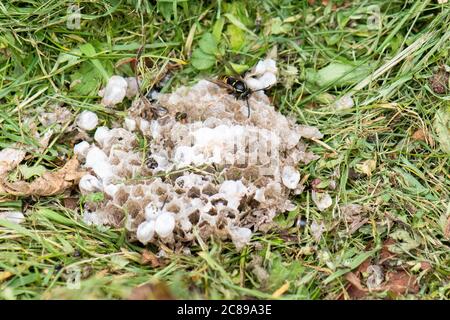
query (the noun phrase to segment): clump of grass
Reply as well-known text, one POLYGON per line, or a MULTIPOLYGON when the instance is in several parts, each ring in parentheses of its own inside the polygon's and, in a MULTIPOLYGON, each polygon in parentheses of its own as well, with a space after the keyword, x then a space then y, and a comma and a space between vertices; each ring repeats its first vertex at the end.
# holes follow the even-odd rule
MULTIPOLYGON (((193 83, 204 76, 224 72, 219 62, 201 73, 189 63, 189 57, 206 31, 218 37, 220 55, 236 64, 251 66, 276 46, 283 83, 268 91, 278 109, 297 118, 299 122, 316 126, 325 134, 325 145, 313 145, 314 151, 322 158, 302 169, 308 183, 320 181, 318 188, 331 193, 334 206, 320 213, 306 192, 297 198, 298 210, 278 216, 279 229, 255 236, 251 244, 241 252, 236 252, 231 244, 214 240, 194 246, 189 255, 171 251, 159 259, 159 267, 143 261, 144 248, 128 241, 124 230, 98 229, 80 223, 78 210, 65 207, 63 196, 34 200, 27 210, 27 220, 22 226, 0 221, 0 292, 3 299, 100 298, 128 298, 138 285, 167 283, 173 295, 180 298, 241 298, 332 299, 350 296, 346 273, 356 271, 364 262, 379 263, 387 240, 396 238, 395 266, 385 266, 386 272, 402 270, 416 277, 419 288, 418 292, 401 294, 399 298, 441 299, 449 297, 449 273, 448 205, 450 184, 448 155, 440 148, 441 138, 435 130, 435 114, 448 107, 448 95, 434 93, 427 80, 443 65, 448 65, 450 8, 431 1, 329 1, 327 5, 286 0, 282 5, 272 1, 205 4, 194 2, 160 2, 155 6, 148 2, 134 1, 112 5, 105 3, 82 3, 80 29, 67 29, 67 9, 72 1, 18 3, 10 0, 0 5, 0 148, 21 142, 29 152, 28 163, 54 168, 72 154, 72 145, 57 131, 48 149, 38 151, 38 135, 49 129, 39 125, 38 113, 63 106, 77 113, 87 109, 97 111, 103 123, 118 121, 126 114, 124 105, 116 112, 107 112, 98 104, 97 91, 111 73, 134 75, 130 61, 146 39, 141 62, 145 62, 146 90, 150 90, 156 76, 170 63, 181 66, 162 90, 169 91, 181 85, 193 83), (350 235, 339 205, 348 203, 361 204, 370 209, 367 215, 368 222, 350 235), (342 78, 323 84, 316 81, 317 72, 331 63, 352 66, 342 78), (338 97, 351 93, 355 106, 340 112, 331 107, 332 95, 338 97), (326 230, 317 241, 311 234, 311 223, 324 223, 326 230), (369 176, 357 171, 366 160, 375 160, 375 168, 369 176), (369 22, 378 17, 382 20, 376 29, 369 22), (413 134, 422 129, 425 138, 419 139, 413 134), (305 220, 305 226, 296 225, 297 218, 305 220)), ((10 199, 0 200, 0 210, 19 209, 27 199, 10 199)), ((372 292, 365 295, 372 298, 391 298, 388 292, 372 292)))

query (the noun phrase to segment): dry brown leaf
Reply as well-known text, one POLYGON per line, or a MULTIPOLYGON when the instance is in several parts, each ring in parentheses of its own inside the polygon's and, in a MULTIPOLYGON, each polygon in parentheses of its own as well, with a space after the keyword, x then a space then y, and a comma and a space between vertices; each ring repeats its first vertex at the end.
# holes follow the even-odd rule
POLYGON ((412 136, 412 139, 418 141, 425 141, 426 143, 426 134, 423 129, 424 128, 420 128, 414 132, 412 136))
MULTIPOLYGON (((353 299, 360 299, 366 296, 369 291, 368 289, 363 287, 361 283, 361 275, 366 272, 368 268, 371 264, 371 258, 367 258, 364 262, 360 264, 356 271, 347 273, 344 278, 350 283, 346 286, 346 290, 349 297, 353 299)), ((342 294, 339 299, 344 298, 342 294)))
POLYGON ((397 255, 389 251, 389 247, 397 242, 391 238, 390 238, 385 241, 384 242, 382 248, 380 252, 380 259, 379 263, 382 264, 387 261, 392 259, 397 255))
POLYGON ((342 214, 349 225, 349 229, 348 234, 352 234, 357 231, 360 227, 367 223, 369 219, 365 217, 362 217, 366 215, 366 210, 362 205, 354 204, 348 204, 344 205, 341 205, 340 208, 342 214))
POLYGON ((144 250, 142 254, 141 259, 142 264, 149 264, 153 267, 155 268, 160 266, 161 264, 161 263, 157 256, 153 253, 152 252, 145 249, 144 250))
POLYGON ((349 284, 346 288, 347 293, 350 298, 353 299, 360 299, 366 296, 368 291, 368 290, 364 288, 361 284, 360 280, 359 275, 356 274, 352 272, 350 272, 345 275, 345 279, 349 282, 349 284))
POLYGON ((434 147, 434 141, 430 134, 429 133, 426 128, 420 128, 416 130, 411 137, 413 140, 418 141, 423 141, 432 147, 434 147))
POLYGON ((417 293, 419 290, 416 277, 402 270, 402 271, 393 272, 386 274, 386 284, 380 289, 387 290, 397 295, 402 295, 406 293, 417 293))
MULTIPOLYGON (((429 79, 429 84, 434 93, 441 94, 445 94, 448 90, 449 80, 450 74, 446 71, 444 67, 442 67, 433 74, 429 79)), ((439 1, 446 1, 447 3, 447 0, 438 0, 439 3, 442 3, 439 1)))
POLYGON ((64 207, 69 209, 72 210, 76 210, 78 208, 78 204, 79 198, 77 197, 68 197, 63 199, 63 203, 64 207))
POLYGON ((0 272, 0 283, 9 278, 14 274, 8 271, 3 271, 5 272, 0 272))
POLYGON ((432 269, 432 265, 428 262, 424 262, 426 261, 422 262, 421 263, 421 269, 425 271, 428 270, 432 269))
POLYGON ((350 272, 345 275, 345 279, 358 289, 358 290, 363 291, 368 291, 362 285, 359 278, 355 273, 351 272, 350 272))
POLYGON ((371 263, 371 258, 366 259, 362 264, 361 263, 357 270, 359 273, 363 273, 367 272, 368 267, 370 266, 372 262, 371 263))
POLYGON ((152 283, 142 285, 137 287, 133 289, 127 300, 175 300, 175 298, 170 291, 166 284, 162 282, 152 283))
POLYGON ((31 182, 22 181, 10 182, 6 180, 6 177, 0 177, 0 194, 4 194, 16 196, 49 196, 58 194, 78 183, 81 178, 85 173, 79 169, 79 162, 75 156, 67 162, 63 167, 53 172, 46 172, 40 177, 31 182))

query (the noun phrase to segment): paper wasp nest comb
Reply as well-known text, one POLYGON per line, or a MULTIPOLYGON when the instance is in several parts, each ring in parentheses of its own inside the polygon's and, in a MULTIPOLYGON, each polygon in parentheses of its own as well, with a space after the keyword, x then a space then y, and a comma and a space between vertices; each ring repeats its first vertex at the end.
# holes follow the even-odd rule
MULTIPOLYGON (((216 84, 203 80, 192 87, 181 87, 173 93, 159 95, 158 101, 150 103, 139 99, 135 100, 123 124, 124 128, 97 128, 94 138, 96 142, 88 145, 85 141, 75 148, 90 173, 79 182, 82 193, 101 192, 105 193, 105 200, 100 203, 89 203, 85 205, 84 220, 89 223, 117 226, 125 225, 131 236, 144 244, 161 242, 174 247, 186 246, 195 239, 195 229, 204 240, 213 235, 223 239, 231 239, 238 249, 248 243, 253 232, 269 230, 275 214, 294 208, 289 196, 303 192, 298 166, 317 158, 308 150, 304 139, 321 138, 322 134, 314 127, 296 125, 295 120, 286 117, 276 111, 263 91, 253 93, 249 99, 252 114, 248 117, 246 100, 238 100, 216 84), (145 137, 146 144, 143 149, 138 147, 138 136, 145 137), (165 115, 153 117, 157 108, 167 111, 165 115)), ((267 69, 259 64, 252 74, 253 87, 257 87, 258 77, 263 78, 264 83, 276 76, 275 64, 269 61, 267 69)))

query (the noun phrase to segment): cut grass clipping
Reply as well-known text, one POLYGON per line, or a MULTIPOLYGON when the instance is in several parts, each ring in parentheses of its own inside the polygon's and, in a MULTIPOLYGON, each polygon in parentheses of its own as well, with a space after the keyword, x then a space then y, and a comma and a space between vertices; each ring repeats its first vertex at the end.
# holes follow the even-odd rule
POLYGON ((7 175, 10 182, 24 181, 31 183, 49 172, 58 172, 73 155, 73 145, 85 137, 70 129, 79 113, 86 110, 96 112, 100 125, 110 126, 126 117, 126 102, 112 110, 103 107, 97 94, 113 73, 132 78, 136 73, 142 76, 142 92, 171 92, 182 85, 191 85, 206 77, 227 73, 220 59, 227 59, 240 73, 268 55, 276 55, 281 81, 267 92, 280 113, 295 117, 298 123, 318 127, 325 137, 311 148, 321 158, 301 168, 300 174, 307 186, 306 191, 294 198, 296 209, 276 216, 277 226, 267 233, 257 233, 242 251, 236 251, 232 243, 215 239, 200 241, 187 254, 129 242, 125 229, 101 228, 84 224, 80 218, 81 209, 86 201, 103 201, 100 193, 80 198, 76 188, 63 194, 47 196, 3 195, 0 199, 0 293, 1 299, 145 299, 149 298, 264 299, 447 299, 450 294, 450 191, 449 155, 450 128, 449 89, 450 9, 447 1, 282 1, 243 1, 204 3, 190 0, 175 2, 158 1, 155 5, 143 1, 75 3, 71 1, 29 1, 22 5, 10 0, 0 3, 0 149, 20 144, 27 154, 18 168, 7 175), (316 203, 324 192, 330 195, 331 205, 320 211, 316 203), (135 58, 143 45, 142 56, 135 58))

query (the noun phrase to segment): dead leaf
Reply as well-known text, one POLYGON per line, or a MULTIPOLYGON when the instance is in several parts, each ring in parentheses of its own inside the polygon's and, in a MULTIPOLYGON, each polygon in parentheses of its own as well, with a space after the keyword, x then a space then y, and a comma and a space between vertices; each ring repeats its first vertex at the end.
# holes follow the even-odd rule
POLYGON ((370 159, 365 161, 360 164, 358 164, 354 167, 360 172, 363 173, 369 177, 371 176, 376 167, 376 160, 370 159))
POLYGON ((450 239, 450 216, 449 216, 446 223, 444 230, 444 235, 446 239, 450 239))
POLYGON ((368 289, 372 291, 373 290, 378 289, 381 285, 384 279, 384 275, 382 267, 378 265, 371 265, 367 268, 367 272, 369 275, 367 279, 366 285, 368 289))
POLYGON ((432 265, 428 262, 424 262, 426 261, 420 263, 420 268, 425 271, 428 270, 432 269, 432 265))
POLYGON ((25 158, 26 152, 22 150, 11 148, 6 148, 0 151, 0 177, 4 176, 5 175, 10 171, 13 169, 25 158))
POLYGON ((352 272, 350 272, 345 275, 345 279, 349 282, 349 284, 346 288, 347 293, 350 298, 353 299, 360 299, 366 296, 368 291, 368 290, 364 288, 361 284, 360 279, 358 275, 352 272))
POLYGON ((53 130, 48 130, 43 136, 39 138, 39 142, 40 148, 37 150, 40 152, 42 152, 48 147, 51 137, 53 134, 54 133, 53 130))
MULTIPOLYGON (((444 94, 447 92, 449 83, 449 73, 444 69, 446 68, 441 68, 435 72, 429 79, 429 84, 433 91, 437 94, 444 94)), ((438 3, 445 3, 448 1, 446 0, 438 0, 438 3)))
POLYGON ((362 285, 359 278, 355 273, 351 272, 350 272, 345 275, 345 279, 358 289, 358 290, 366 292, 367 290, 362 285))
POLYGON ((368 268, 371 264, 371 258, 367 258, 364 262, 360 264, 358 268, 354 272, 350 272, 345 275, 345 279, 350 283, 346 288, 347 293, 350 298, 355 299, 360 299, 366 296, 368 292, 368 289, 364 288, 361 283, 361 275, 366 272, 368 268))
POLYGON ((144 250, 141 257, 141 263, 144 264, 149 264, 154 268, 159 267, 161 264, 160 260, 158 258, 155 254, 148 250, 144 249, 144 250))
POLYGON ((76 210, 78 208, 78 204, 79 198, 77 197, 68 197, 63 199, 63 203, 64 207, 69 209, 72 210, 76 210))
POLYGON ((332 205, 332 199, 330 195, 328 193, 324 192, 316 192, 313 188, 312 193, 312 199, 313 201, 316 205, 319 210, 319 211, 323 211, 332 205))
POLYGON ((5 272, 0 272, 0 283, 9 278, 14 274, 8 271, 3 271, 5 272))
POLYGON ((79 169, 79 162, 75 156, 67 162, 64 166, 56 171, 43 173, 42 176, 37 178, 31 182, 20 181, 12 182, 7 181, 5 176, 0 177, 0 194, 4 194, 16 196, 49 196, 58 194, 78 183, 81 178, 85 173, 79 169))
POLYGON ((254 255, 252 259, 248 265, 247 264, 247 268, 251 269, 253 274, 255 275, 262 287, 266 287, 268 281, 270 276, 269 274, 263 266, 263 259, 262 257, 258 255, 254 255))
POLYGON ((164 282, 157 282, 155 283, 150 283, 139 286, 133 289, 127 300, 175 300, 175 298, 172 294, 170 290, 164 282))
POLYGON ((357 231, 360 227, 367 223, 369 220, 365 215, 365 209, 362 205, 354 204, 347 204, 345 205, 341 205, 340 208, 342 214, 349 225, 349 229, 348 234, 352 234, 357 231))
POLYGON ((351 95, 352 94, 346 94, 335 101, 332 105, 333 108, 337 110, 346 110, 352 108, 354 105, 354 101, 351 95))
POLYGON ((402 295, 408 293, 417 293, 419 290, 419 286, 418 286, 416 277, 402 270, 402 271, 393 272, 386 274, 386 284, 380 289, 389 291, 397 295, 402 295))
POLYGON ((432 147, 434 147, 434 141, 432 137, 426 128, 420 128, 416 130, 411 137, 413 140, 418 141, 423 141, 432 147))
POLYGON ((438 144, 441 150, 445 153, 450 154, 450 106, 439 109, 435 114, 433 123, 433 127, 435 131, 438 144))
POLYGON ((324 223, 322 221, 319 225, 316 221, 313 221, 310 227, 310 230, 313 237, 316 241, 319 241, 323 232, 326 231, 326 228, 324 223))
POLYGON ((367 272, 368 267, 371 265, 371 258, 367 258, 362 264, 361 263, 356 272, 363 273, 367 272))
POLYGON ((283 295, 289 289, 289 285, 290 285, 288 281, 286 281, 285 284, 284 284, 279 288, 272 294, 272 298, 277 298, 283 295))
POLYGON ((397 255, 389 250, 389 249, 392 245, 396 243, 394 239, 390 238, 389 238, 385 241, 384 242, 382 248, 380 252, 380 258, 379 263, 382 264, 392 259, 397 255))
POLYGON ((413 140, 420 141, 425 141, 426 143, 426 135, 423 129, 424 128, 419 128, 413 133, 412 138, 413 140))

